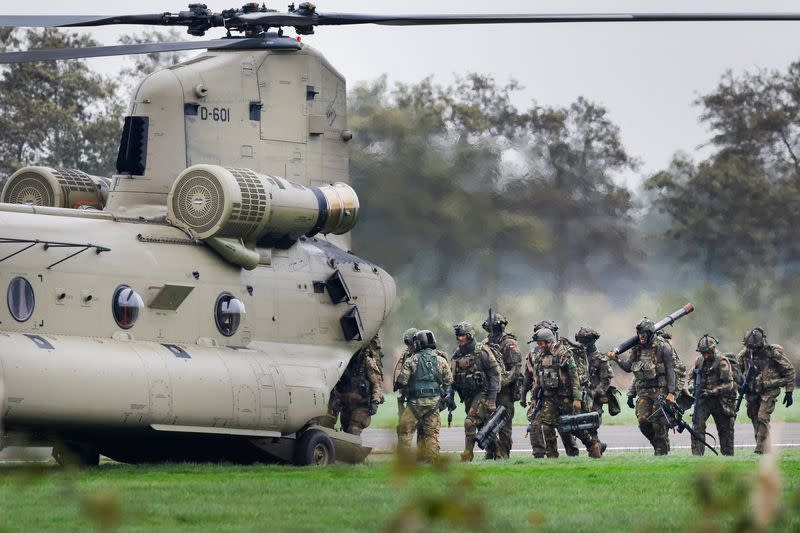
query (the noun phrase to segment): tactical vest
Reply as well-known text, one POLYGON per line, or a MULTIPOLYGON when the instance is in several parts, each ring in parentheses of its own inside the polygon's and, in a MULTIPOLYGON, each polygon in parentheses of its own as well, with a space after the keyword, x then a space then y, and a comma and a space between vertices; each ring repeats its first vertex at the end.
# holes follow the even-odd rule
POLYGON ((601 374, 608 360, 606 356, 596 350, 587 354, 589 377, 589 383, 592 389, 594 389, 600 385, 602 381, 601 374))
MULTIPOLYGON (((708 391, 722 384, 720 366, 724 357, 720 354, 717 354, 710 364, 707 365, 701 355, 695 365, 695 370, 700 369, 700 384, 701 390, 708 391)), ((697 377, 695 374, 695 386, 696 384, 697 377)))
POLYGON ((365 350, 360 350, 350 361, 336 389, 342 393, 355 393, 367 400, 371 397, 372 391, 372 385, 366 376, 367 372, 366 355, 365 350))
POLYGON ((454 370, 454 388, 459 391, 463 396, 470 397, 484 390, 486 382, 487 382, 481 359, 480 346, 476 346, 473 351, 464 355, 460 355, 458 348, 453 356, 454 370))
MULTIPOLYGON (((780 368, 777 362, 778 357, 775 352, 776 348, 782 352, 782 348, 777 345, 766 345, 759 355, 752 355, 752 361, 756 368, 756 374, 760 383, 767 384, 764 390, 780 388, 773 383, 782 379, 780 368)), ((747 357, 744 359, 747 361, 747 357)))
POLYGON ((509 379, 511 374, 506 368, 505 359, 501 350, 503 348, 498 344, 490 343, 487 338, 480 346, 479 348, 487 349, 491 351, 498 363, 500 378, 500 387, 501 389, 505 387, 509 384, 509 379))
POLYGON ((441 372, 438 361, 439 356, 430 349, 424 349, 416 354, 417 360, 417 364, 415 372, 411 377, 408 389, 408 399, 428 398, 432 398, 441 396, 443 392, 442 387, 442 379, 441 372))
POLYGON ((636 361, 632 362, 631 369, 637 382, 637 388, 642 389, 666 387, 667 383, 665 366, 663 361, 659 359, 658 353, 659 353, 664 342, 657 336, 650 345, 646 347, 637 344, 633 349, 638 356, 636 361))
POLYGON ((561 396, 572 396, 572 384, 568 373, 561 369, 564 364, 564 357, 569 353, 564 349, 557 349, 555 354, 539 354, 536 360, 536 366, 537 380, 539 384, 544 390, 544 394, 548 396, 560 395, 561 396))
POLYGON ((572 352, 575 361, 581 387, 585 387, 589 385, 589 367, 588 356, 585 348, 583 345, 574 343, 563 337, 560 341, 564 347, 572 352))

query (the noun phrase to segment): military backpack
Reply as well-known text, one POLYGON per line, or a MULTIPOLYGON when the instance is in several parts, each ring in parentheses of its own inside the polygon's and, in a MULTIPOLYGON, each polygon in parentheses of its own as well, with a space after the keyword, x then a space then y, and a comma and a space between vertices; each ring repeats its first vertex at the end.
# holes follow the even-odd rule
POLYGON ((436 353, 429 349, 421 350, 417 355, 417 366, 412 378, 409 389, 409 398, 413 399, 424 398, 432 398, 441 396, 443 392, 442 387, 442 377, 438 362, 439 357, 436 353))

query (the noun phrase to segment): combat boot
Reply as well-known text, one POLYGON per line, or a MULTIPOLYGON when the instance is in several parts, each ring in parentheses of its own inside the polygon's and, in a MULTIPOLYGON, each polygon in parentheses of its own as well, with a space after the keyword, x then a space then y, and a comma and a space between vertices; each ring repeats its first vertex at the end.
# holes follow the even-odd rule
POLYGON ((472 462, 474 457, 474 453, 473 452, 475 443, 474 438, 470 437, 466 437, 465 442, 465 448, 461 455, 461 462, 472 462))
POLYGON ((602 455, 602 449, 600 441, 595 441, 587 450, 590 458, 600 458, 602 455))

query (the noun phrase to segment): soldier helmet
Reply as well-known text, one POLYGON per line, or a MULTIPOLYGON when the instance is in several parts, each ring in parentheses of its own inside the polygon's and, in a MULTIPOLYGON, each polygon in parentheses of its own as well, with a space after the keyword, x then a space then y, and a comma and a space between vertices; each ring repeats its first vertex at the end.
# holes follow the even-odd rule
POLYGON ((416 328, 409 328, 404 332, 403 337, 403 341, 406 346, 413 349, 413 342, 415 336, 419 330, 416 328))
POLYGON ((589 343, 595 341, 600 338, 600 334, 595 329, 588 327, 583 326, 577 331, 575 335, 575 340, 581 343, 589 343))
POLYGON ((652 340, 655 333, 655 325, 653 321, 645 316, 636 326, 637 335, 641 336, 644 333, 647 337, 647 343, 649 344, 652 340))
POLYGON ((382 343, 380 335, 380 332, 376 332, 375 336, 371 339, 370 344, 375 348, 379 350, 382 348, 382 343))
POLYGON ((708 353, 714 352, 718 342, 716 338, 706 333, 698 342, 697 347, 697 351, 703 354, 708 353))
POLYGON ((501 314, 494 313, 490 316, 492 321, 489 325, 489 317, 483 322, 482 327, 484 330, 490 333, 495 330, 503 331, 508 324, 508 320, 501 314))
POLYGON ((454 325, 453 327, 455 335, 456 336, 466 335, 469 342, 475 340, 475 329, 473 325, 469 323, 464 321, 454 325))
POLYGON ((533 336, 533 340, 537 342, 541 341, 545 342, 549 344, 554 343, 557 341, 555 334, 548 328, 540 328, 534 332, 533 336))
POLYGON ((414 340, 414 346, 417 351, 428 348, 436 348, 436 340, 434 334, 429 330, 421 330, 416 333, 414 340))
POLYGON ((557 334, 558 330, 558 326, 556 322, 551 320, 544 320, 535 324, 533 328, 534 332, 544 328, 550 329, 552 333, 557 334))
POLYGON ((766 338, 766 334, 764 330, 759 327, 755 327, 746 334, 743 340, 743 343, 747 348, 752 349, 759 350, 763 348, 765 343, 766 338))

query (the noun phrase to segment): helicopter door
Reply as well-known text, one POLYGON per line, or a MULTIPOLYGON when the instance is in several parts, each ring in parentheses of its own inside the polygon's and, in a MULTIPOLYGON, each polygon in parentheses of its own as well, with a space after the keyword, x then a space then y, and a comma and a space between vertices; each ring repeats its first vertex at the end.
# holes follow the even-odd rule
POLYGON ((260 131, 262 140, 267 140, 300 143, 305 143, 307 139, 307 128, 306 101, 305 62, 299 62, 296 54, 281 54, 273 53, 268 56, 259 68, 257 74, 261 107, 260 131))
POLYGON ((256 376, 259 392, 260 410, 259 427, 264 428, 266 427, 271 428, 279 427, 277 419, 277 396, 274 379, 269 366, 265 364, 262 365, 255 357, 250 362, 252 368, 256 376))

